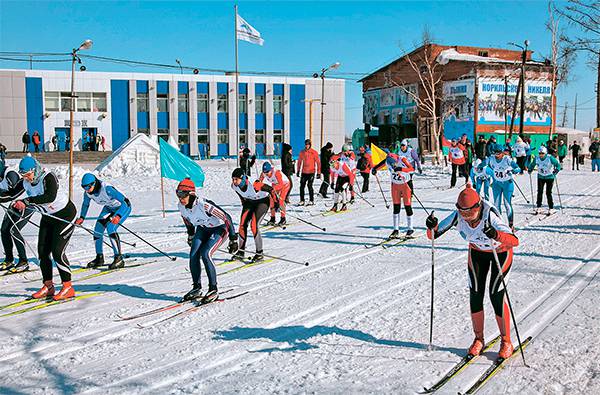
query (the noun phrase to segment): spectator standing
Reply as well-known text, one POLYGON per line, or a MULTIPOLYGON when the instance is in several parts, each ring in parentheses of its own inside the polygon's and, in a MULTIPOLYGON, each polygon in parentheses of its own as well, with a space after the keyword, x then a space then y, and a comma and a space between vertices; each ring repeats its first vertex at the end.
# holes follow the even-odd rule
POLYGON ((293 186, 293 179, 292 175, 294 174, 294 163, 292 153, 292 146, 286 143, 282 143, 281 165, 282 171, 288 178, 290 182, 289 191, 286 196, 286 203, 289 203, 289 197, 291 193, 293 186))
MULTIPOLYGON (((242 152, 242 156, 240 158, 240 167, 246 176, 251 176, 251 169, 254 165, 256 160, 256 156, 255 155, 251 155, 250 156, 251 152, 248 147, 245 147, 242 152)), ((259 176, 260 174, 256 175, 259 176)))
POLYGON ((104 135, 101 135, 101 142, 102 150, 105 151, 106 151, 106 145, 105 147, 106 141, 106 140, 104 135))
POLYGON ((37 130, 33 133, 32 139, 33 145, 34 143, 34 148, 35 152, 40 152, 39 150, 39 146, 41 142, 40 136, 37 130))
POLYGON ((321 168, 321 173, 323 177, 323 181, 319 189, 319 193, 323 198, 327 198, 327 192, 330 185, 330 165, 329 163, 332 155, 333 155, 332 151, 333 145, 329 141, 326 145, 321 148, 320 156, 321 168))
POLYGON ((51 143, 54 151, 58 151, 58 139, 56 135, 53 135, 51 139, 51 143))
POLYGON ((487 144, 484 136, 480 134, 478 138, 478 140, 475 145, 475 153, 477 158, 483 161, 486 157, 486 146, 487 144))
POLYGON ((23 153, 29 152, 29 145, 31 142, 31 138, 28 132, 26 130, 22 136, 23 149, 22 150, 23 153))
POLYGON ((312 143, 310 139, 305 139, 305 148, 300 152, 297 164, 297 176, 300 177, 300 200, 299 205, 305 205, 305 189, 308 184, 309 196, 309 201, 306 205, 314 205, 314 192, 313 185, 315 174, 316 172, 318 180, 320 177, 320 169, 321 165, 319 155, 316 150, 312 149, 312 143))
POLYGON ((562 168, 563 161, 564 159, 567 155, 567 147, 564 142, 563 140, 559 140, 557 149, 559 162, 560 162, 562 168))
POLYGON ((357 163, 357 167, 359 170, 363 179, 363 184, 361 192, 364 193, 368 192, 369 188, 369 177, 371 170, 373 166, 371 153, 367 152, 365 146, 361 146, 359 149, 359 158, 357 163))
POLYGON ((492 149, 495 148, 496 142, 496 137, 491 135, 486 144, 485 152, 486 156, 487 157, 492 156, 493 154, 492 149))
POLYGON ((598 138, 596 137, 593 142, 590 146, 589 151, 591 155, 592 167, 592 172, 596 171, 600 172, 600 142, 598 138))
POLYGON ((572 170, 575 170, 575 166, 577 166, 577 170, 579 170, 579 154, 581 150, 581 145, 577 144, 577 140, 572 142, 574 143, 569 146, 569 149, 572 153, 572 170))

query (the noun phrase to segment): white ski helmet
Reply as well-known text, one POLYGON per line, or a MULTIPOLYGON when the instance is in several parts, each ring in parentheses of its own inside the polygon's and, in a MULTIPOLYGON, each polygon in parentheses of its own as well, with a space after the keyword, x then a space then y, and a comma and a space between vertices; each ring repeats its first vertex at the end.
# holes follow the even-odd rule
POLYGON ((542 154, 547 154, 547 148, 544 146, 540 146, 538 150, 538 153, 540 154, 544 153, 542 154))

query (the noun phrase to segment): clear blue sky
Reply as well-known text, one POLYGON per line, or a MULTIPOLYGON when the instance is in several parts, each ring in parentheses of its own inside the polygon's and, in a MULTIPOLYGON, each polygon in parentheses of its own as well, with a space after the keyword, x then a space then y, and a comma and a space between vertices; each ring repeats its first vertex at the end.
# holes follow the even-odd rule
MULTIPOLYGON (((550 56, 550 36, 543 25, 547 18, 547 1, 383 2, 258 2, 238 1, 240 15, 261 32, 265 42, 263 48, 240 41, 240 69, 311 73, 336 61, 342 62, 340 73, 367 73, 394 59, 418 43, 424 25, 428 26, 438 44, 507 47, 507 42, 529 40, 537 58, 550 56)), ((66 52, 86 38, 94 39, 94 48, 86 53, 94 55, 174 64, 179 57, 184 65, 231 70, 234 63, 233 40, 233 2, 176 1, 100 2, 86 1, 74 2, 44 1, 40 2, 0 0, 0 51, 66 52)), ((559 90, 558 104, 572 104, 577 93, 580 109, 577 118, 577 128, 587 130, 594 126, 594 71, 585 65, 585 58, 581 56, 573 73, 573 82, 559 90)), ((361 126, 362 99, 360 85, 349 79, 346 85, 346 127, 348 132, 361 126)), ((165 71, 86 60, 87 69, 97 71, 165 71)), ((45 63, 33 67, 51 69, 69 69, 69 63, 45 63)), ((0 60, 0 68, 29 68, 28 64, 0 60)), ((572 127, 573 114, 571 109, 567 119, 572 127)), ((558 123, 562 120, 562 108, 558 108, 558 123)))

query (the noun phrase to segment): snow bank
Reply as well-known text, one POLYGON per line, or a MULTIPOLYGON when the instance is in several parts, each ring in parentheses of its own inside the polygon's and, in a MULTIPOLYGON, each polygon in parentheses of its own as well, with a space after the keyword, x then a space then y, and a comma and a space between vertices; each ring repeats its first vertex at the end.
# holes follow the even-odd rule
POLYGON ((157 144, 144 134, 137 134, 131 138, 95 169, 98 174, 104 177, 114 178, 118 177, 135 175, 144 176, 155 176, 160 174, 160 152, 158 144, 157 144))
POLYGON ((498 63, 513 63, 515 62, 502 59, 490 57, 485 57, 474 55, 466 54, 462 54, 452 48, 441 51, 436 60, 438 64, 445 65, 452 60, 461 61, 476 62, 491 63, 489 62, 498 63))

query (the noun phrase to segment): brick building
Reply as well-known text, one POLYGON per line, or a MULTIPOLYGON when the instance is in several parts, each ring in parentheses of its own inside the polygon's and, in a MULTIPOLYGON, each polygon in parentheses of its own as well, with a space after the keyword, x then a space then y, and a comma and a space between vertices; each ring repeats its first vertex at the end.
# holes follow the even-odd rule
MULTIPOLYGON (((426 44, 375 71, 361 79, 364 100, 363 119, 367 133, 373 126, 378 128, 377 137, 371 138, 386 147, 403 138, 411 138, 425 154, 434 148, 433 129, 432 113, 425 108, 435 104, 435 113, 443 127, 443 133, 448 139, 465 134, 473 141, 480 133, 486 136, 496 132, 500 141, 504 141, 504 130, 510 126, 520 73, 522 51, 490 48, 426 44), (428 76, 435 82, 435 103, 427 99, 428 76), (428 103, 419 105, 414 96, 428 103)), ((532 51, 526 52, 524 133, 539 141, 547 137, 552 124, 552 66, 547 62, 532 61, 532 51)), ((517 108, 513 129, 518 135, 519 121, 519 109, 517 108)))

